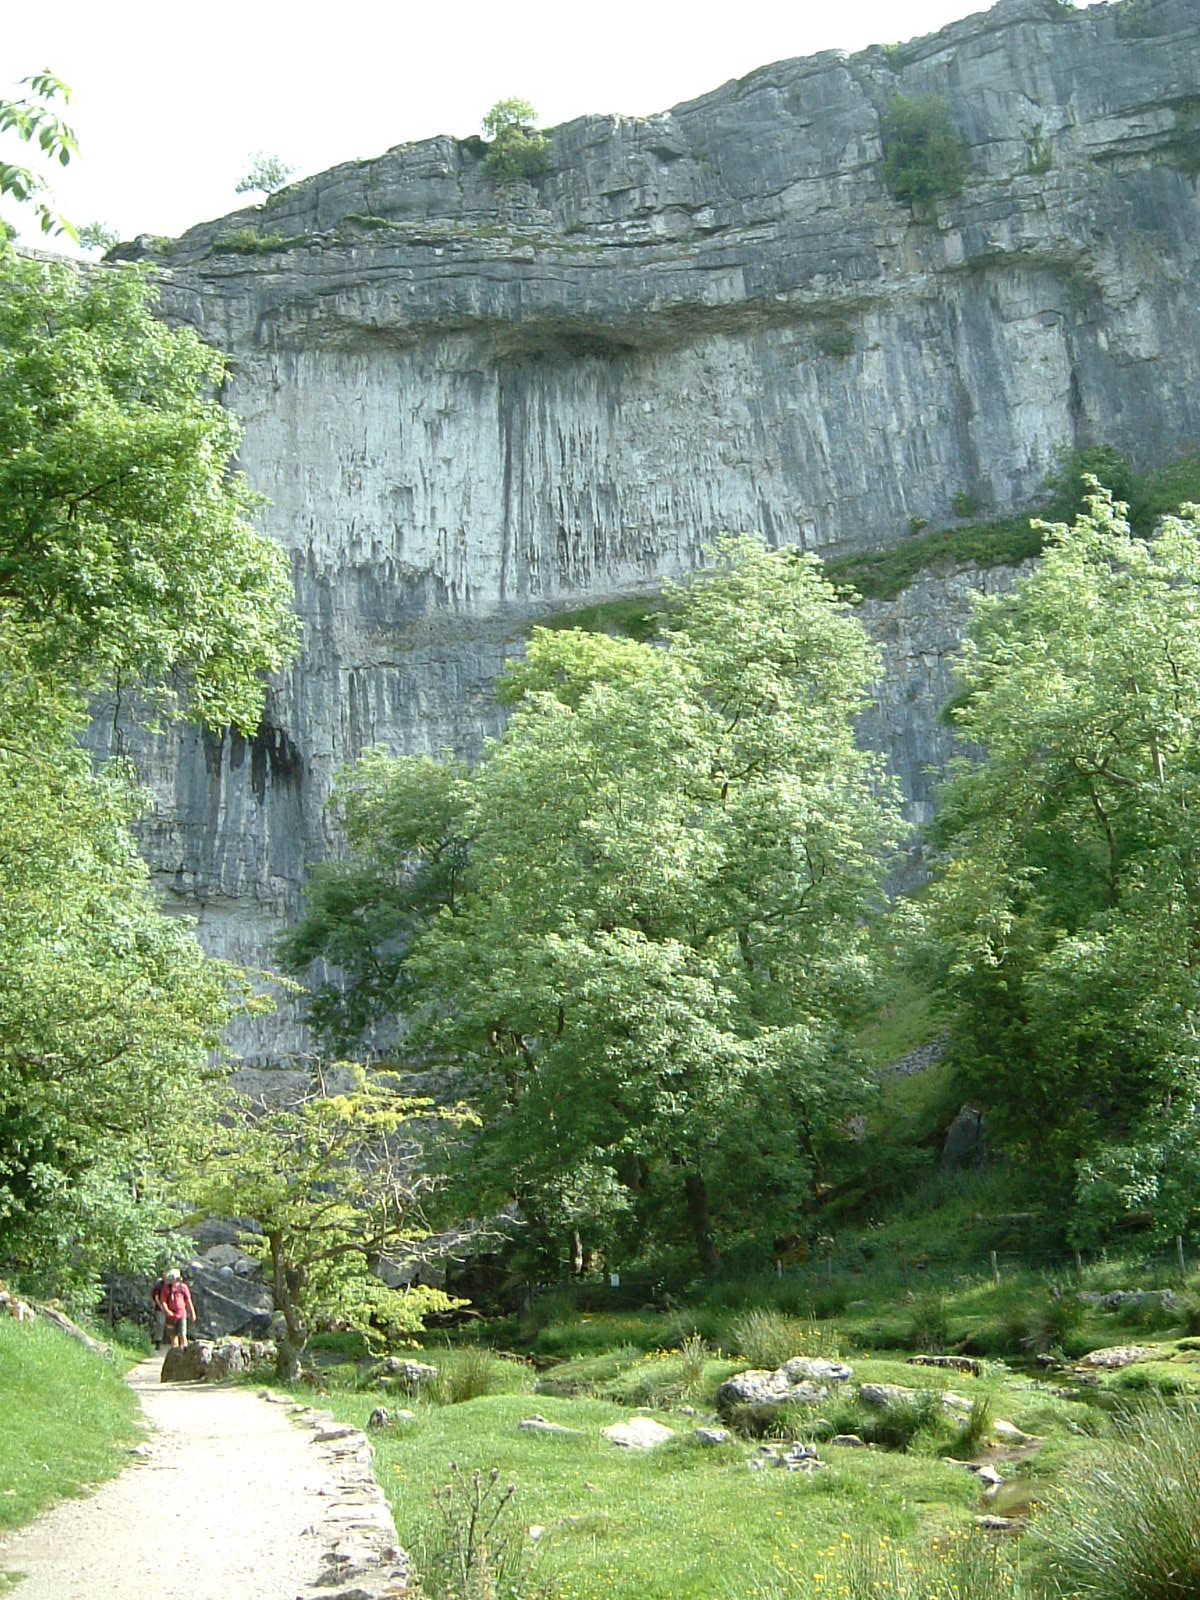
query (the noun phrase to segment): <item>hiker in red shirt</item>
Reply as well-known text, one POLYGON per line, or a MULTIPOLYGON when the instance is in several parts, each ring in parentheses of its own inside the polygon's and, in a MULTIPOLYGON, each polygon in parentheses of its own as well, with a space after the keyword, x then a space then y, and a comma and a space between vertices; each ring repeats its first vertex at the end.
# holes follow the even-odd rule
POLYGON ((186 1348, 188 1343, 187 1335, 188 1321, 195 1322, 196 1312, 190 1291, 177 1268, 167 1272, 162 1298, 163 1307, 167 1317, 170 1344, 175 1347, 186 1348))

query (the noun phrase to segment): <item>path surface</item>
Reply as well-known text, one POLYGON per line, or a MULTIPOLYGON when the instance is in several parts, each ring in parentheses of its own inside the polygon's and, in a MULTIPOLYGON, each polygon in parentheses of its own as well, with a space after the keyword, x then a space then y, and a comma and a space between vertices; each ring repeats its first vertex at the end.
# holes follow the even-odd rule
POLYGON ((160 1383, 161 1356, 141 1363, 128 1376, 153 1431, 133 1455, 134 1465, 85 1499, 65 1501, 0 1543, 0 1570, 27 1574, 12 1592, 16 1600, 264 1600, 291 1600, 314 1587, 328 1558, 327 1525, 343 1489, 335 1452, 319 1445, 311 1427, 297 1426, 284 1405, 269 1404, 246 1388, 160 1383))

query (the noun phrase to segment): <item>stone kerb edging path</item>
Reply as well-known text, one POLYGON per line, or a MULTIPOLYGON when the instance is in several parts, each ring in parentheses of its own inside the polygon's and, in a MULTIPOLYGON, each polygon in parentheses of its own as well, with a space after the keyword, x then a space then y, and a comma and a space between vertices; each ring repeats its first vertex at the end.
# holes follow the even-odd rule
POLYGON ((207 1383, 160 1384, 161 1357, 142 1362, 128 1376, 152 1431, 131 1453, 132 1467, 84 1499, 65 1501, 0 1543, 0 1571, 25 1574, 10 1593, 18 1600, 160 1600, 168 1592, 192 1600, 388 1600, 409 1594, 409 1561, 399 1548, 389 1507, 372 1474, 370 1445, 363 1433, 287 1396, 207 1383))

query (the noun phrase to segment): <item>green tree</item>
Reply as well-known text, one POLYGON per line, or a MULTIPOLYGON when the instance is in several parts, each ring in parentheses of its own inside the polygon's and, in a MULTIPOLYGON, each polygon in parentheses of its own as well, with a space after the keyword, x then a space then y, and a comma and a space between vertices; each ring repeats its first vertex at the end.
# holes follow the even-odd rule
MULTIPOLYGON (((70 100, 70 89, 47 69, 22 79, 22 86, 28 85, 30 93, 17 100, 0 100, 0 135, 11 133, 20 144, 36 147, 44 159, 65 167, 79 150, 72 128, 58 114, 56 103, 67 104, 70 100)), ((0 163, 0 199, 31 208, 43 234, 73 233, 71 226, 54 211, 47 198, 46 180, 29 165, 4 159, 0 163)), ((12 227, 0 218, 0 256, 10 244, 14 233, 12 227)))
POLYGON ((0 1257, 8 1273, 41 1290, 89 1297, 105 1265, 137 1270, 151 1266, 168 1213, 161 1180, 187 1158, 195 1123, 207 1106, 208 1061, 224 1021, 252 1002, 240 973, 203 955, 187 923, 160 913, 128 828, 142 797, 117 764, 95 773, 73 735, 81 716, 77 696, 33 669, 19 632, 0 614, 0 1063, 0 1257))
POLYGON ((119 764, 96 773, 75 742, 92 691, 138 689, 141 702, 214 725, 258 726, 266 674, 289 661, 297 643, 286 563, 275 545, 248 525, 254 500, 228 464, 237 447, 237 426, 211 397, 224 365, 188 331, 170 330, 153 318, 154 288, 137 270, 79 270, 19 259, 10 251, 0 257, 0 906, 0 1260, 34 1288, 88 1292, 100 1265, 146 1266, 165 1213, 155 1201, 166 1178, 183 1163, 206 1105, 205 1082, 221 1026, 249 998, 239 973, 204 958, 186 923, 158 912, 128 827, 141 801, 119 764))
POLYGON ((548 147, 546 137, 536 126, 538 115, 532 105, 520 98, 511 97, 498 101, 482 120, 483 132, 489 143, 484 165, 491 174, 501 179, 532 178, 545 171, 548 164, 548 147))
POLYGON ((967 149, 952 124, 947 103, 938 95, 926 95, 914 100, 898 93, 890 101, 881 123, 884 158, 884 184, 893 198, 910 202, 916 215, 928 213, 937 197, 956 197, 962 190, 967 170, 967 149))
POLYGON ((269 196, 285 188, 295 169, 275 155, 259 151, 252 159, 249 171, 235 184, 235 193, 239 194, 260 192, 269 196))
MULTIPOLYGON (((970 1086, 992 1111, 1003 1139, 1064 1192, 1078 1177, 1093 1228, 1123 1205, 1141 1210, 1155 1195, 1186 1194, 1190 1216, 1197 1190, 1171 1176, 1180 1172, 1180 1129, 1190 1128, 1200 1096, 1196 975, 1200 959, 1200 512, 1188 506, 1148 543, 1131 536, 1122 507, 1096 486, 1089 507, 1073 524, 1046 527, 1047 548, 1038 568, 1011 595, 978 601, 961 667, 965 696, 953 714, 964 735, 984 753, 979 763, 962 762, 942 798, 938 835, 946 860, 930 906, 940 985, 952 1010, 955 1053, 970 1086)), ((1163 1227, 1179 1232, 1184 1219, 1174 1201, 1160 1213, 1163 1227)))
POLYGON ((93 221, 78 228, 78 242, 82 248, 97 251, 102 255, 106 254, 119 242, 120 236, 118 231, 108 224, 100 221, 93 221))
POLYGON ((458 1305, 441 1290, 421 1285, 391 1290, 376 1273, 382 1259, 395 1252, 411 1257, 426 1236, 421 1202, 431 1186, 411 1137, 413 1121, 425 1113, 427 1105, 402 1098, 382 1075, 342 1065, 352 1079, 347 1092, 330 1094, 319 1076, 305 1096, 286 1106, 233 1101, 190 1193, 203 1213, 254 1223, 261 1232, 247 1234, 246 1246, 261 1251, 276 1310, 284 1321, 277 1343, 279 1377, 294 1382, 317 1317, 345 1321, 371 1338, 381 1327, 398 1334, 420 1330, 424 1315, 458 1305))
POLYGON ((154 316, 157 292, 147 275, 126 269, 84 273, 66 266, 9 257, 0 261, 0 617, 21 636, 34 669, 88 691, 121 680, 214 727, 232 723, 252 732, 260 716, 264 676, 291 658, 296 638, 286 557, 276 543, 253 530, 249 520, 257 503, 241 475, 226 470, 240 442, 237 421, 212 397, 224 378, 225 362, 189 330, 170 328, 154 316))
MULTIPOLYGON (((459 1159, 478 1207, 517 1201, 532 1233, 549 1247, 571 1227, 638 1233, 656 1212, 666 1233, 689 1238, 704 1268, 715 1265, 717 1232, 749 1226, 754 1204, 739 1185, 753 1168, 783 1215, 799 1210, 819 1164, 821 1142, 864 1092, 843 1028, 871 983, 867 914, 878 892, 881 857, 895 833, 895 816, 875 760, 856 748, 852 728, 878 664, 863 631, 808 558, 741 540, 722 543, 715 568, 669 599, 674 620, 665 649, 593 635, 538 630, 505 690, 517 702, 508 729, 468 779, 458 772, 444 836, 465 866, 424 905, 416 928, 371 920, 378 900, 341 908, 336 919, 396 965, 377 999, 408 1014, 411 1047, 464 1073, 484 1122, 459 1159)), ((411 814, 428 766, 376 758, 364 776, 380 826, 362 856, 404 872, 411 814)))

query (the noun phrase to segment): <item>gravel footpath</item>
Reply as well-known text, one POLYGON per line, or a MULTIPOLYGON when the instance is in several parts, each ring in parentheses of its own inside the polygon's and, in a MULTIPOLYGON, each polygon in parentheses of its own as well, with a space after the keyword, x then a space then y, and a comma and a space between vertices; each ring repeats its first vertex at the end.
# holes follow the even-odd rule
POLYGON ((134 1447, 131 1467, 84 1499, 65 1501, 0 1543, 0 1571, 25 1574, 11 1592, 16 1600, 163 1600, 163 1596, 185 1596, 187 1600, 294 1600, 318 1590, 328 1600, 404 1595, 408 1566, 395 1545, 394 1524, 370 1471, 370 1447, 363 1435, 283 1396, 258 1397, 250 1389, 196 1383, 160 1384, 161 1356, 139 1364, 128 1376, 152 1430, 145 1444, 134 1447))

